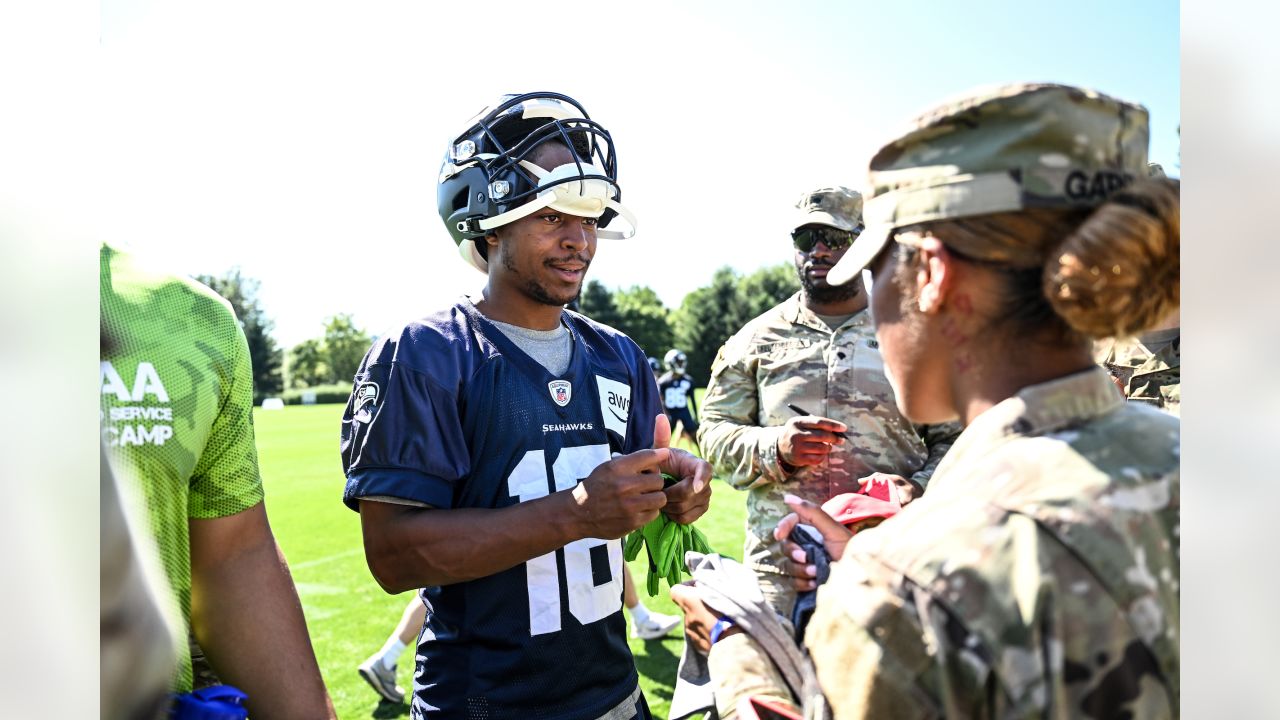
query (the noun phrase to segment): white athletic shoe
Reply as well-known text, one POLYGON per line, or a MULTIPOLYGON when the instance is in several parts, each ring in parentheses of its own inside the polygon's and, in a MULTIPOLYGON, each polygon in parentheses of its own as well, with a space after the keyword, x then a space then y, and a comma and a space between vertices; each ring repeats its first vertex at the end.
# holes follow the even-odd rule
POLYGON ((646 640, 656 639, 663 637, 680 624, 682 617, 667 615, 651 611, 643 623, 633 621, 631 633, 631 637, 646 640))
POLYGON ((390 702, 398 704, 403 703, 405 696, 405 691, 396 685, 395 666, 386 670, 374 655, 358 666, 358 673, 375 691, 380 696, 390 702))

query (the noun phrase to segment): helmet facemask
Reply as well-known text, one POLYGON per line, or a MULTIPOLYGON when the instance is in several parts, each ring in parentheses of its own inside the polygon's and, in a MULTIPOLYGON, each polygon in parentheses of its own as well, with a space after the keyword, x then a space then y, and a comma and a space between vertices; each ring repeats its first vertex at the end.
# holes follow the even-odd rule
POLYGON ((441 171, 438 198, 440 213, 466 261, 485 272, 488 263, 476 244, 493 230, 548 207, 564 214, 598 219, 597 238, 624 239, 635 234, 635 218, 620 202, 620 190, 616 181, 616 161, 609 133, 569 97, 553 93, 532 93, 509 97, 492 110, 487 110, 450 145, 441 171), (574 161, 552 168, 543 168, 530 161, 542 146, 555 142, 568 148, 574 161), (620 216, 626 222, 626 229, 605 229, 620 216))

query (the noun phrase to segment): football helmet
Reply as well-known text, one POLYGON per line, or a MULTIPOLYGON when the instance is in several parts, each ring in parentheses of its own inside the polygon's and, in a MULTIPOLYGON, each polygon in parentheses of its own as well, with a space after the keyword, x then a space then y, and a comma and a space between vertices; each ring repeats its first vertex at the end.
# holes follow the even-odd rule
POLYGON ((659 371, 660 367, 659 361, 653 357, 648 357, 647 361, 651 369, 655 374, 659 371))
POLYGON ((481 239, 497 228, 549 207, 565 214, 598 219, 597 238, 624 239, 634 235, 636 219, 620 202, 621 194, 617 181, 616 157, 609 131, 588 116, 582 105, 565 95, 548 91, 503 96, 495 105, 485 109, 448 145, 439 175, 437 195, 438 212, 464 259, 482 272, 487 272, 487 254, 481 239), (542 168, 528 160, 541 145, 554 141, 569 147, 574 161, 554 168, 542 168), (618 216, 626 222, 626 229, 612 228, 618 216))
POLYGON ((664 358, 664 364, 667 370, 676 374, 683 374, 687 363, 686 353, 674 348, 667 352, 664 358))

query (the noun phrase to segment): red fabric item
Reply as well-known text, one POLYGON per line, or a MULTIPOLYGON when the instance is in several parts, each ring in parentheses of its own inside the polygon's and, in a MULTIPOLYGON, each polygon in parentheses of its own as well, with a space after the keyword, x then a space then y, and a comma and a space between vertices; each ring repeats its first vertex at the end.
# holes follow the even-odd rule
POLYGON ((749 696, 740 699, 738 703, 738 717, 742 720, 801 720, 801 715, 794 710, 781 704, 775 700, 753 696, 749 696))
POLYGON ((882 486, 878 483, 872 483, 867 490, 874 494, 848 493, 840 494, 823 503, 822 509, 842 524, 846 526, 873 518, 888 518, 900 511, 901 505, 890 501, 887 486, 882 486), (884 498, 874 496, 882 494, 877 490, 883 490, 884 498))

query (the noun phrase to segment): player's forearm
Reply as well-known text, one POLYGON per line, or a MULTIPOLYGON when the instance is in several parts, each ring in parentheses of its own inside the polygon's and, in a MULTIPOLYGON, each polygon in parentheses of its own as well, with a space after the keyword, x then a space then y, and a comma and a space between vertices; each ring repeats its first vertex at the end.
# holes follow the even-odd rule
POLYGON ((759 427, 717 417, 708 414, 703 416, 697 436, 700 449, 720 477, 737 489, 746 489, 782 479, 783 473, 777 458, 777 440, 783 428, 777 427, 759 427))
POLYGON ((335 718, 309 639, 303 612, 286 563, 268 529, 264 539, 218 562, 193 563, 192 621, 196 636, 220 678, 246 692, 252 718, 335 718))
POLYGON ((571 499, 566 490, 539 499, 500 509, 427 509, 376 501, 361 501, 361 514, 367 563, 374 577, 388 593, 397 593, 412 589, 463 582, 495 574, 552 551, 585 536, 575 519, 571 499))

